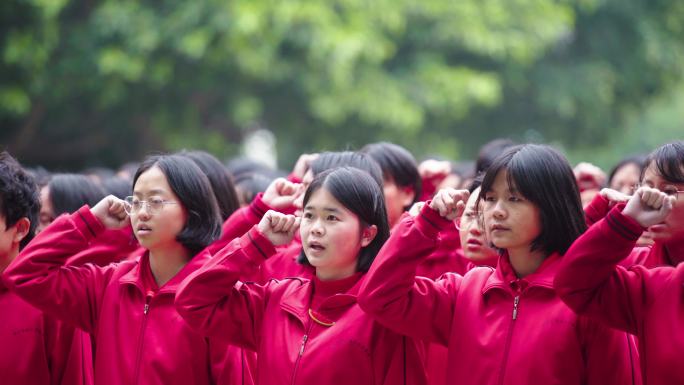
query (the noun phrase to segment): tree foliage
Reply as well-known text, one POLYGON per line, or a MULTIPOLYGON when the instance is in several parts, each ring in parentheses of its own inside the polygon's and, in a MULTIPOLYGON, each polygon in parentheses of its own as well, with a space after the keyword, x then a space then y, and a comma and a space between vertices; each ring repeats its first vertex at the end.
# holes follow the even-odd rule
POLYGON ((569 148, 604 144, 625 125, 625 118, 671 88, 681 78, 684 53, 684 3, 667 1, 567 0, 462 0, 372 0, 274 0, 122 1, 80 2, 65 0, 5 0, 0 7, 0 80, 0 141, 24 161, 58 167, 78 167, 90 164, 116 165, 139 157, 153 149, 203 148, 222 156, 235 155, 241 138, 257 126, 275 131, 283 163, 291 163, 299 153, 323 149, 337 149, 377 140, 391 140, 407 146, 418 155, 436 153, 454 157, 471 156, 482 142, 497 136, 560 142, 569 148))

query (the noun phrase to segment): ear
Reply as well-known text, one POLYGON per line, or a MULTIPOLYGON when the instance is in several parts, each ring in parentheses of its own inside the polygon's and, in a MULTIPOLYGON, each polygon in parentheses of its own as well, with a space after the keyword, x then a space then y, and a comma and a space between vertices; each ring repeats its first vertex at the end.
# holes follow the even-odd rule
POLYGON ((415 196, 415 192, 413 188, 409 186, 405 187, 401 187, 399 188, 400 194, 400 199, 403 207, 410 207, 414 202, 415 196))
POLYGON ((13 226, 15 233, 14 233, 12 241, 18 244, 26 237, 30 230, 30 221, 27 217, 23 217, 17 221, 13 226))
POLYGON ((365 228, 362 233, 361 240, 361 246, 364 247, 368 246, 373 240, 377 234, 378 230, 376 225, 372 225, 365 228))

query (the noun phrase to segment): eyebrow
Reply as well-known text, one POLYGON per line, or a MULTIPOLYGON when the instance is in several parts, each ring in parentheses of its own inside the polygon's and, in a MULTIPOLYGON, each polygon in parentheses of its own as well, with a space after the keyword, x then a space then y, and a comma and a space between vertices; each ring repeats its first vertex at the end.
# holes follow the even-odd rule
MULTIPOLYGON (((330 207, 325 207, 321 209, 324 211, 333 212, 342 212, 339 209, 330 207)), ((314 210, 317 209, 313 206, 308 205, 303 209, 308 210, 314 210)))

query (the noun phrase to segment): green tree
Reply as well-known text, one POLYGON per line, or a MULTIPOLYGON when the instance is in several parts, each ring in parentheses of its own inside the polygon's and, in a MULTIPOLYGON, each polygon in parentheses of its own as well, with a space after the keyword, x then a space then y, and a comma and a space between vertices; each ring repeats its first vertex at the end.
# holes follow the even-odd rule
POLYGON ((0 142, 26 163, 71 168, 97 164, 114 165, 139 158, 150 150, 205 149, 222 156, 234 155, 244 134, 255 127, 268 127, 276 133, 282 164, 291 164, 300 152, 357 146, 376 140, 394 140, 419 154, 440 153, 447 156, 471 156, 482 142, 499 135, 561 142, 570 148, 605 142, 624 125, 626 115, 633 114, 681 78, 683 5, 669 1, 528 0, 448 1, 276 0, 127 1, 79 2, 64 0, 6 0, 0 6, 0 80, 0 142))

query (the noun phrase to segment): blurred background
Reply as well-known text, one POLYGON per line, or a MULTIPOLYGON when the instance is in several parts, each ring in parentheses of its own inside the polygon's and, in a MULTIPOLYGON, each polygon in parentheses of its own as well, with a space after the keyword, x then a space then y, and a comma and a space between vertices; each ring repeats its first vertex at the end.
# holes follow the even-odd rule
POLYGON ((2 0, 0 8, 0 147, 8 150, 24 164, 56 170, 78 170, 96 166, 117 167, 151 152, 201 148, 224 160, 247 152, 267 163, 289 170, 301 153, 325 150, 355 149, 380 139, 407 147, 418 159, 433 155, 456 160, 472 159, 482 144, 496 137, 555 144, 575 163, 584 159, 607 169, 629 153, 648 152, 667 140, 684 139, 684 1, 660 0, 300 0, 173 0, 139 1, 2 0))

